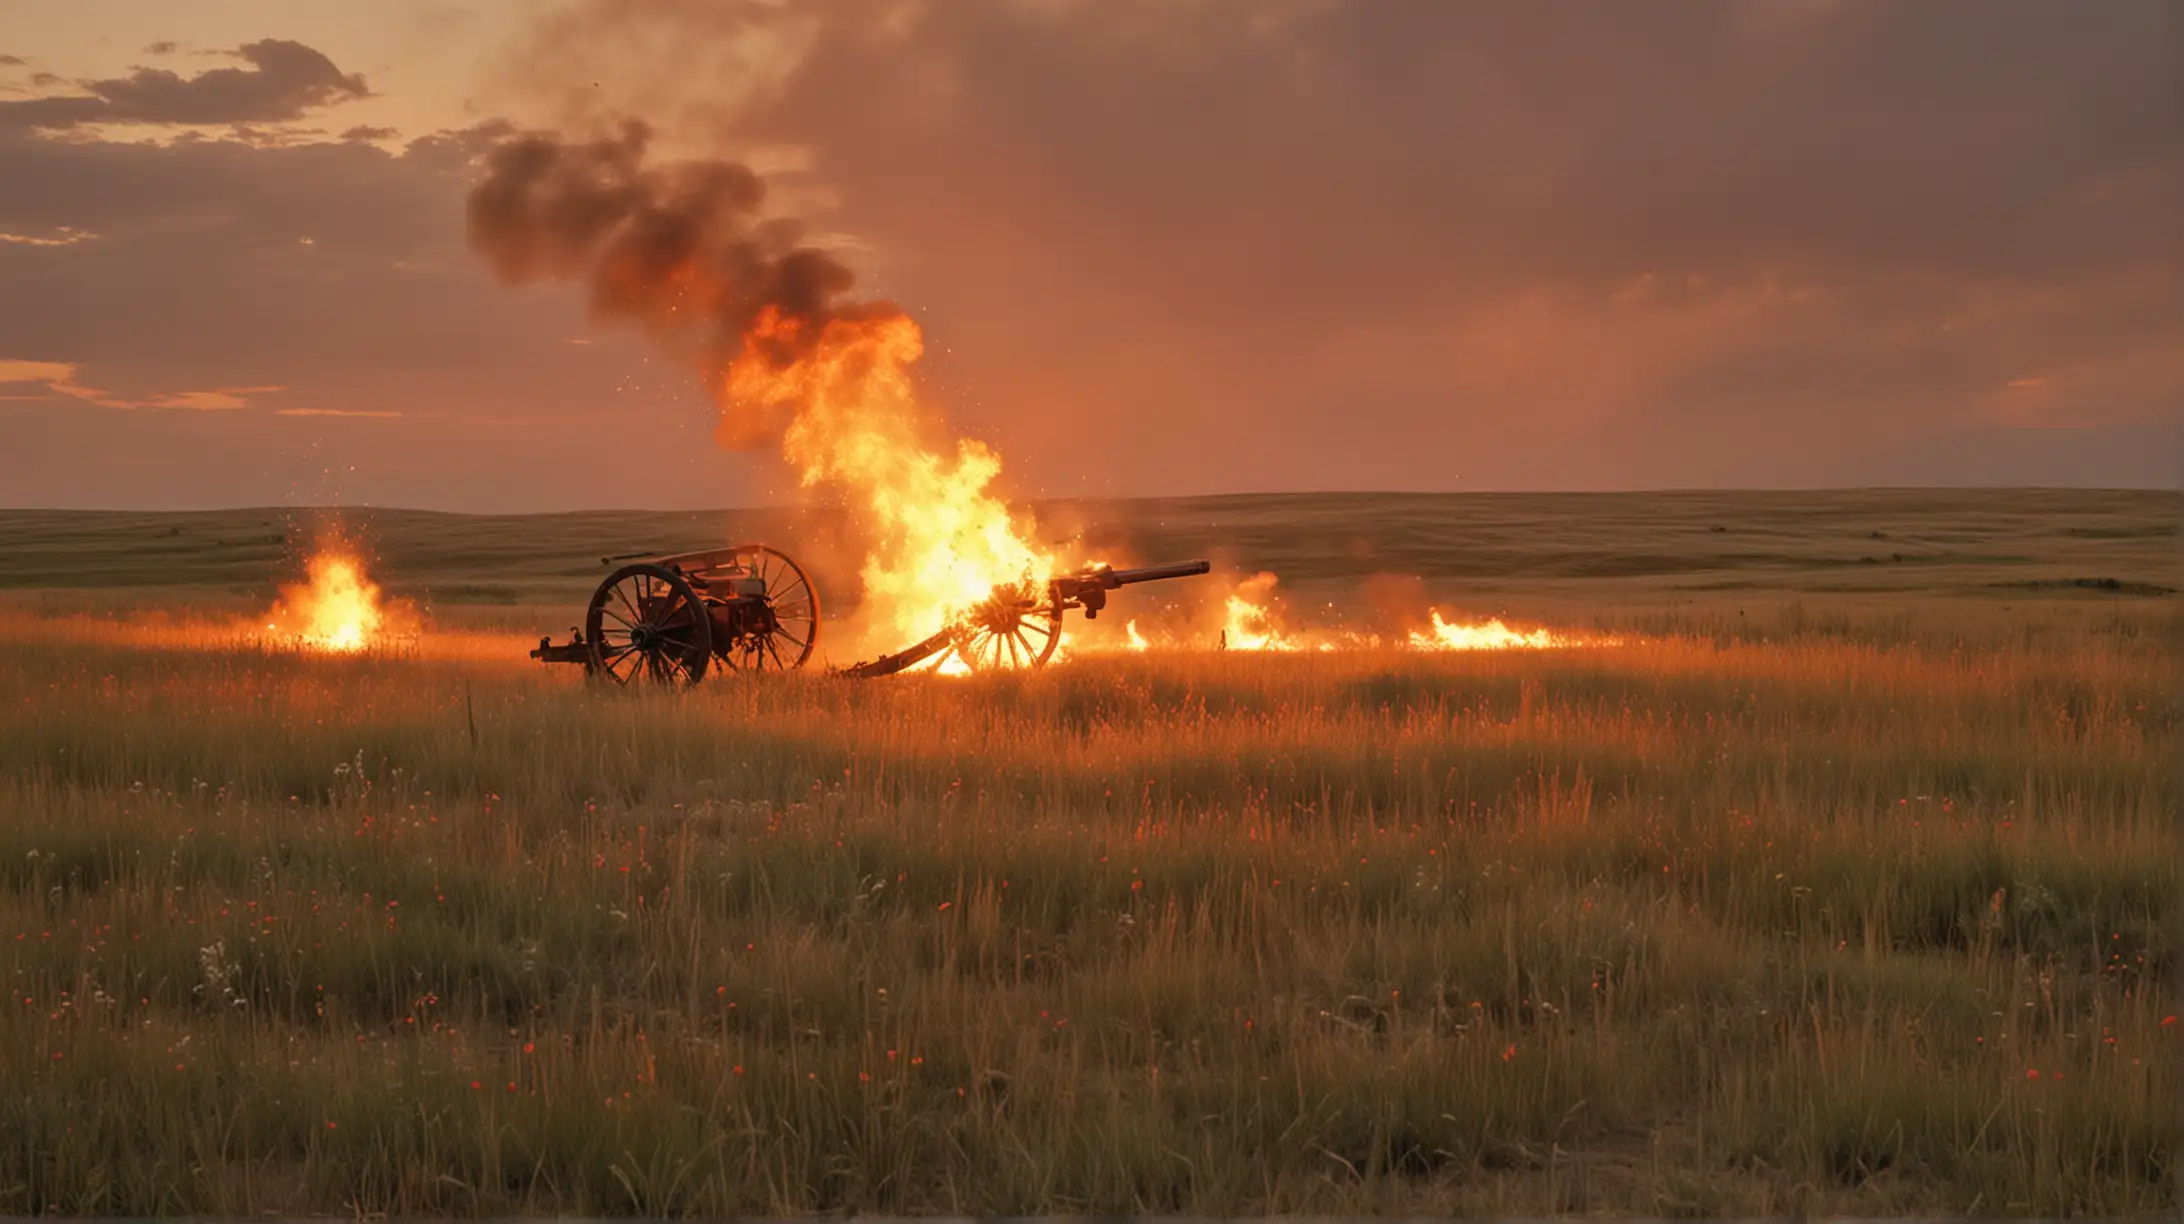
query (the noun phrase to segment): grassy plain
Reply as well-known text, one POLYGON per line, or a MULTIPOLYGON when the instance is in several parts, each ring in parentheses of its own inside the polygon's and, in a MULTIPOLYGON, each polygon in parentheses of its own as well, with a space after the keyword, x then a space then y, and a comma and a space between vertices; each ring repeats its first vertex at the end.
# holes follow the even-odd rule
POLYGON ((1049 508, 1100 546, 1149 559, 1202 555, 1283 573, 1300 609, 1360 604, 1367 574, 1409 574, 1442 606, 1615 632, 1620 644, 1540 653, 1084 656, 1035 676, 716 679, 685 695, 606 693, 522 659, 523 634, 562 629, 608 552, 755 536, 826 555, 824 516, 375 516, 379 572, 466 644, 349 660, 190 644, 172 620, 260 606, 290 545, 279 515, 0 515, 0 1210, 105 1213, 769 1214, 819 1212, 2154 1214, 2179 1206, 2179 832, 2175 817, 2177 497, 2160 493, 1874 493, 1533 498, 1233 498, 1049 508))

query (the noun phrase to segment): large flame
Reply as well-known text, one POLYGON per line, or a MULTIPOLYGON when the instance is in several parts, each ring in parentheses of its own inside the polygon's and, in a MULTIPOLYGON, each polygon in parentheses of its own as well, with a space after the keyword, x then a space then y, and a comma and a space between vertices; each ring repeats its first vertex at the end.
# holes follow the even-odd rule
POLYGON ((270 614, 265 628, 283 642, 313 650, 340 653, 361 652, 374 644, 387 624, 379 587, 368 578, 362 560, 340 544, 323 545, 307 562, 307 582, 282 587, 279 601, 270 614))
POLYGON ((905 315, 829 319, 816 339, 798 334, 807 325, 768 306, 756 321, 742 353, 728 368, 722 401, 738 408, 728 421, 747 418, 749 411, 791 410, 781 449, 805 486, 838 488, 857 500, 868 551, 862 570, 866 603, 876 611, 871 630, 893 640, 914 641, 931 634, 1005 584, 1042 582, 1054 569, 1055 558, 1027 542, 1023 527, 991 486, 1002 468, 998 455, 977 440, 956 439, 950 447, 929 445, 911 371, 924 350, 920 329, 905 315))

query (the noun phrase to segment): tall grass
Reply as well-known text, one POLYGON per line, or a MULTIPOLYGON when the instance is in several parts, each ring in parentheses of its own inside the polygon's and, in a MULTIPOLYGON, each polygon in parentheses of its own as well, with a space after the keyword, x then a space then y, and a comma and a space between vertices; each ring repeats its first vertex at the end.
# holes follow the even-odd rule
POLYGON ((613 693, 487 655, 322 659, 141 641, 127 625, 10 618, 0 639, 0 1210, 135 1213, 1479 1212, 2139 1214, 2177 1207, 2175 687, 2161 622, 2060 613, 1960 632, 1798 613, 1663 617, 1618 648, 1513 654, 1091 657, 1035 675, 851 683, 818 676, 716 681, 685 695, 613 693))

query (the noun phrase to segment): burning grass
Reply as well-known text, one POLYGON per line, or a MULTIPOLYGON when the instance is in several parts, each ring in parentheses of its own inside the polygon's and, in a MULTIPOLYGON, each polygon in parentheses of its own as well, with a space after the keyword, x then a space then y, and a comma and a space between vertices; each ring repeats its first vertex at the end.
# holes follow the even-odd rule
POLYGON ((323 550, 308 559, 308 581, 283 588, 281 599, 269 615, 265 628, 275 638, 304 648, 332 653, 357 653, 370 648, 386 624, 378 586, 366 576, 362 561, 351 554, 323 550))
POLYGON ((802 674, 673 694, 606 692, 479 650, 325 658, 247 649, 145 649, 127 625, 0 619, 0 1083, 0 1209, 111 1214, 1037 1212, 2139 1213, 2175 1210, 2178 1137, 2173 679, 2162 619, 1958 611, 1945 628, 1694 613, 1655 617, 1617 646, 1538 651, 1190 653, 1091 656, 1049 671, 855 684, 802 674))

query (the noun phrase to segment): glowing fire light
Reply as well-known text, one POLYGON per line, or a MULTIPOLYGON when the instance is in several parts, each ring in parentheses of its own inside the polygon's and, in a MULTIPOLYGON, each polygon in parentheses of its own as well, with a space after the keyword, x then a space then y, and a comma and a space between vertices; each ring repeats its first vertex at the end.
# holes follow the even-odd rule
POLYGON ((1142 652, 1149 649, 1149 643, 1138 630, 1136 621, 1134 619, 1127 622, 1126 627, 1129 650, 1142 652))
POLYGON ((1055 557, 1032 546, 1010 508, 991 487, 1001 468, 999 456, 975 439, 956 439, 951 450, 928 445, 910 369, 924 352, 916 322, 902 315, 827 320, 815 343, 801 343, 804 323, 768 307, 754 323, 743 352, 728 368, 721 398, 730 411, 722 425, 725 442, 752 412, 793 414, 782 436, 782 451, 805 487, 824 486, 845 491, 859 501, 868 550, 862 572, 867 604, 879 613, 872 630, 900 642, 921 639, 988 597, 1000 585, 1040 581, 1056 567, 1055 557), (784 366, 766 356, 788 350, 800 353, 784 366))
POLYGON ((1452 650, 1546 649, 1579 644, 1576 639, 1544 628, 1527 632, 1510 628, 1499 619, 1470 623, 1452 623, 1444 620, 1439 610, 1431 611, 1432 629, 1414 631, 1408 636, 1412 649, 1441 651, 1452 650))
POLYGON ((1224 649, 1247 651, 1294 651, 1302 647, 1279 629, 1271 603, 1272 592, 1279 579, 1270 572, 1261 572, 1237 585, 1226 598, 1224 607, 1225 617, 1221 640, 1224 649))
POLYGON ((306 583, 285 586, 265 628, 289 643, 309 649, 337 653, 356 653, 373 645, 385 624, 380 588, 369 579, 360 560, 349 552, 326 547, 308 560, 306 583))
MULTIPOLYGON (((1544 628, 1529 630, 1512 628, 1499 619, 1474 622, 1451 622, 1437 609, 1430 609, 1431 627, 1391 640, 1341 627, 1293 628, 1285 626, 1273 593, 1278 581, 1275 574, 1262 572, 1238 584, 1225 596, 1222 606, 1224 621, 1221 642, 1226 649, 1265 652, 1320 652, 1401 648, 1422 651, 1541 649, 1613 644, 1613 639, 1563 632, 1544 628)), ((1141 640, 1132 628, 1132 648, 1141 640)))

